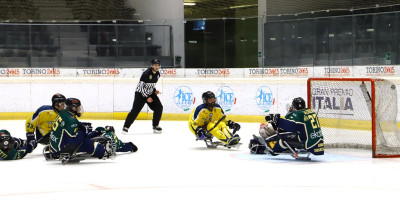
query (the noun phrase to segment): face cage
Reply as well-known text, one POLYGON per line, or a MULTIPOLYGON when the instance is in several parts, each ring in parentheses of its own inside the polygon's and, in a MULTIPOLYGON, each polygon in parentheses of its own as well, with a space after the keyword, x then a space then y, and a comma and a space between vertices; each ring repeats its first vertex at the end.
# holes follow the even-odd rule
POLYGON ((74 107, 74 106, 70 108, 66 107, 66 110, 72 113, 78 117, 81 117, 84 112, 84 109, 82 105, 78 106, 80 107, 74 107), (77 108, 77 110, 75 111, 71 108, 77 108))
POLYGON ((82 116, 84 112, 84 108, 83 105, 80 105, 78 108, 77 112, 76 110, 76 114, 79 118, 80 117, 82 116))
POLYGON ((212 98, 215 99, 215 102, 210 103, 206 100, 203 101, 203 102, 206 106, 208 108, 214 108, 216 106, 217 102, 216 98, 212 98))
POLYGON ((14 143, 14 142, 13 138, 7 135, 8 136, 4 136, 0 137, 0 150, 9 150, 13 147, 14 143))
POLYGON ((61 103, 64 103, 64 108, 62 109, 66 109, 66 105, 65 101, 63 102, 55 102, 53 107, 57 107, 61 106, 61 103))

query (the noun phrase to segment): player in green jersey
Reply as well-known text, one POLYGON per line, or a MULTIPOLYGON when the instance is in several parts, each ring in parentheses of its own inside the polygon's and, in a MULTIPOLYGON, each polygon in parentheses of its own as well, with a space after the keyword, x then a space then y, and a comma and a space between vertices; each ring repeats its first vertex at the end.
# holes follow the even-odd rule
POLYGON ((117 153, 118 152, 136 152, 138 149, 136 145, 135 145, 131 142, 123 142, 116 136, 114 127, 112 126, 107 126, 103 127, 98 127, 92 132, 88 135, 91 138, 101 136, 105 137, 111 140, 112 144, 115 148, 117 153))
POLYGON ((36 140, 26 141, 18 138, 12 137, 10 133, 6 130, 0 130, 0 160, 15 160, 24 158, 27 154, 32 152, 36 147, 37 145, 36 140))
POLYGON ((83 108, 79 99, 73 98, 68 98, 66 102, 66 109, 62 110, 57 117, 52 126, 52 130, 50 136, 50 143, 49 150, 52 158, 57 158, 62 153, 64 149, 72 149, 70 148, 78 149, 78 152, 84 152, 94 157, 101 159, 114 158, 116 154, 115 153, 115 148, 111 142, 111 140, 107 141, 107 143, 103 143, 92 141, 88 135, 91 131, 91 126, 78 121, 77 117, 80 117, 83 112, 83 108))
POLYGON ((261 143, 260 139, 256 138, 251 140, 249 146, 251 153, 260 154, 271 153, 273 156, 283 152, 288 152, 290 147, 295 151, 306 151, 315 155, 324 155, 324 141, 319 120, 315 112, 306 108, 305 102, 303 98, 299 97, 294 99, 288 113, 286 114, 285 118, 281 118, 279 114, 266 116, 266 120, 271 124, 270 126, 263 124, 260 127, 260 135, 265 139, 265 143, 261 143))

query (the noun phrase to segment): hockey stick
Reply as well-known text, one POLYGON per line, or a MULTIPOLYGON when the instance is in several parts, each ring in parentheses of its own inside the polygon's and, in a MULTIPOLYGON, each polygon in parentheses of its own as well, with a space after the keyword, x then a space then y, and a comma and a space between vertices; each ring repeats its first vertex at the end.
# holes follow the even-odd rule
POLYGON ((291 151, 293 155, 296 159, 299 158, 298 155, 288 143, 280 136, 279 129, 277 131, 277 135, 284 145, 291 151))
MULTIPOLYGON (((218 124, 226 118, 226 115, 224 115, 214 124, 216 125, 212 126, 214 127, 207 131, 209 132, 218 126, 218 124)), ((232 133, 233 134, 235 134, 238 130, 239 129, 234 129, 232 133)))
POLYGON ((41 144, 46 145, 40 142, 43 140, 43 139, 48 137, 49 135, 50 137, 51 132, 50 130, 50 132, 45 135, 44 135, 40 138, 37 140, 36 141, 37 144, 41 144))
MULTIPOLYGON (((226 118, 226 115, 223 115, 215 124, 212 128, 208 130, 206 128, 207 133, 208 133, 217 127, 218 124, 226 118)), ((201 139, 197 138, 196 137, 196 141, 201 139)), ((205 140, 208 138, 204 139, 205 140)))
POLYGON ((44 136, 43 136, 37 140, 37 143, 41 143, 39 142, 46 136, 50 134, 50 131, 49 133, 44 136))
POLYGON ((220 122, 222 122, 226 117, 226 115, 223 115, 215 124, 211 129, 207 130, 207 132, 209 132, 216 128, 220 122))
MULTIPOLYGON (((309 157, 311 153, 307 151, 304 151, 308 154, 307 157, 303 157, 299 156, 299 153, 303 153, 300 151, 301 152, 297 152, 291 147, 292 146, 288 144, 287 141, 282 138, 281 137, 279 133, 279 131, 277 134, 280 139, 285 146, 290 150, 292 154, 291 156, 295 158, 297 160, 302 160, 309 161, 312 159, 309 157)), ((279 154, 278 152, 277 154, 279 154)))

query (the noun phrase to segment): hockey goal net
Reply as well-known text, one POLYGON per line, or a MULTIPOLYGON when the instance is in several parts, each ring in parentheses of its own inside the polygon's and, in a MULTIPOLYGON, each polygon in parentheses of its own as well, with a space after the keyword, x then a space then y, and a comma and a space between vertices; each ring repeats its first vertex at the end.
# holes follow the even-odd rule
POLYGON ((372 157, 400 157, 400 133, 398 128, 397 119, 398 108, 396 86, 391 81, 382 79, 360 78, 310 78, 308 81, 308 107, 316 112, 320 120, 326 148, 349 148, 372 149, 372 157))

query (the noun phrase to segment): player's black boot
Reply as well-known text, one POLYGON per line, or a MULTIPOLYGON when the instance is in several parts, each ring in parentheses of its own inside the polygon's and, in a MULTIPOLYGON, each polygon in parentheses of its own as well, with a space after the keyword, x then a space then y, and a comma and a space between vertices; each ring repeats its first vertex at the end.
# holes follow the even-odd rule
POLYGON ((123 126, 122 133, 123 134, 127 134, 128 133, 128 129, 130 128, 124 127, 123 126))
POLYGON ((226 147, 230 148, 235 146, 238 145, 241 139, 240 139, 239 135, 235 134, 234 136, 227 141, 226 147))
POLYGON ((132 148, 131 152, 136 152, 138 149, 136 145, 134 145, 131 141, 130 143, 132 144, 132 148))
POLYGON ((162 133, 162 128, 159 126, 153 126, 153 132, 156 133, 162 133))

